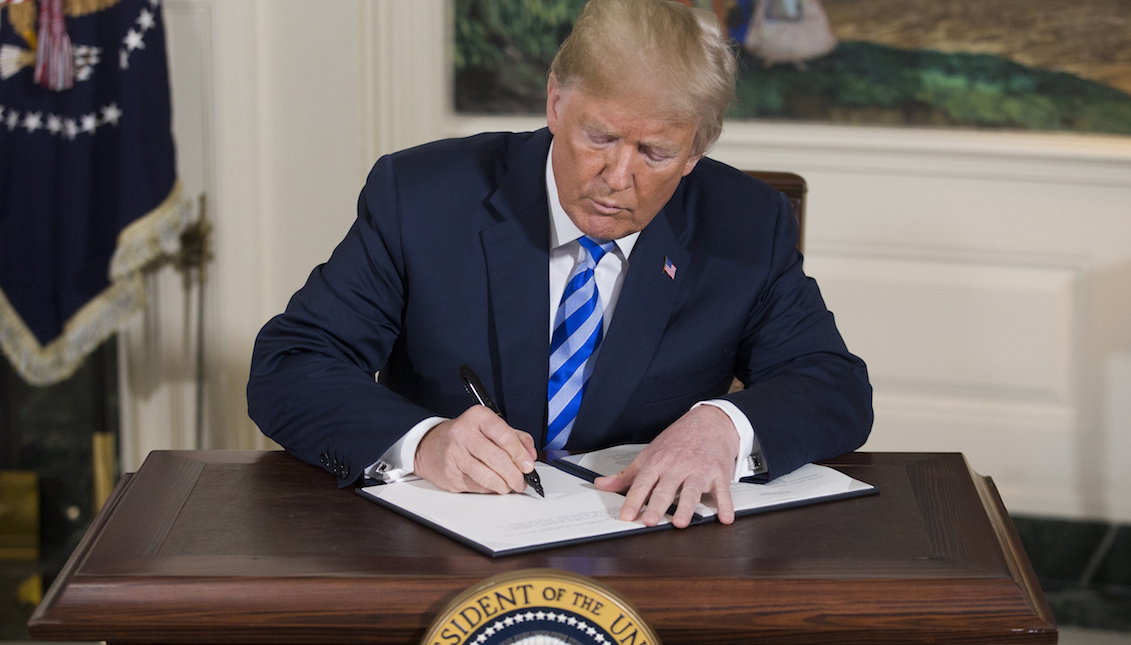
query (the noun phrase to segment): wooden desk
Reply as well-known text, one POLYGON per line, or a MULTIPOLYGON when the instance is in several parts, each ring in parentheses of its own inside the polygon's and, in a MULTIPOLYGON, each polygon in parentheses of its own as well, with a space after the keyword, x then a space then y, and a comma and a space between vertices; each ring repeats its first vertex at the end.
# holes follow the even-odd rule
POLYGON ((330 643, 415 643, 442 608, 465 588, 491 575, 524 567, 552 567, 592 576, 628 598, 666 643, 1055 643, 1058 635, 1051 614, 991 480, 971 473, 961 454, 855 453, 827 463, 878 487, 880 494, 743 518, 730 527, 715 524, 621 538, 492 560, 335 485, 333 478, 281 452, 153 452, 136 474, 123 478, 28 625, 34 639, 125 642, 330 643))

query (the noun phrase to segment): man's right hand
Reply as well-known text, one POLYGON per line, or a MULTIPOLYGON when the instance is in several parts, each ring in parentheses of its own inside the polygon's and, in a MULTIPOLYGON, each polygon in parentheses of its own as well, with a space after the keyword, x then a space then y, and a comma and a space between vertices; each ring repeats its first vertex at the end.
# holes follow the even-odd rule
POLYGON ((531 471, 537 455, 533 439, 529 434, 510 427, 501 417, 482 405, 475 405, 454 419, 442 422, 429 431, 420 442, 415 455, 414 473, 442 489, 454 492, 492 493, 503 494, 524 490, 526 486, 523 474, 531 471))

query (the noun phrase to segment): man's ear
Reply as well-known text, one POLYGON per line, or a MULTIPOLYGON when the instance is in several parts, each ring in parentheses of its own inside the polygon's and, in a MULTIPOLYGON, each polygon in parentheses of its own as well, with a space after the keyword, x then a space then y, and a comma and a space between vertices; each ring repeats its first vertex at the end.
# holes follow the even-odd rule
POLYGON ((688 159, 683 169, 681 176, 685 176, 689 174, 694 168, 697 163, 702 157, 702 155, 697 155, 688 159))
POLYGON ((562 89, 555 76, 551 73, 548 78, 547 85, 546 114, 547 125, 552 133, 556 133, 557 125, 559 121, 559 109, 562 96, 562 89))

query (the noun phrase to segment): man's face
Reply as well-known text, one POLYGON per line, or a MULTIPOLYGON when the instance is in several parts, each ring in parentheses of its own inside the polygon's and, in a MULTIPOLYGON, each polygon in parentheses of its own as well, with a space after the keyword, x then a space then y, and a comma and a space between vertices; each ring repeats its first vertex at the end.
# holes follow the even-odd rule
POLYGON ((579 87, 562 87, 552 76, 548 85, 547 123, 554 136, 552 162, 561 205, 575 225, 585 234, 599 239, 617 239, 645 228, 670 198, 682 177, 691 172, 700 157, 691 153, 697 125, 689 121, 674 121, 661 117, 647 98, 624 98, 606 99, 587 93, 579 87))

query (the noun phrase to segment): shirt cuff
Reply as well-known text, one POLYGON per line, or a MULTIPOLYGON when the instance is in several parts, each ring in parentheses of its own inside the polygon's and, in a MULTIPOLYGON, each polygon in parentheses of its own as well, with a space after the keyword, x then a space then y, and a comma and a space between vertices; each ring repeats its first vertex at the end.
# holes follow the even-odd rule
POLYGON ((736 482, 743 478, 764 473, 768 471, 759 441, 751 423, 744 413, 731 402, 720 399, 697 402, 692 409, 701 405, 709 405, 719 408, 730 418, 739 436, 740 444, 732 480, 736 482))
POLYGON ((366 477, 385 483, 392 483, 414 477, 414 461, 417 448, 421 440, 427 432, 448 419, 441 417, 429 417, 415 425, 385 452, 379 460, 365 469, 364 473, 366 477))

